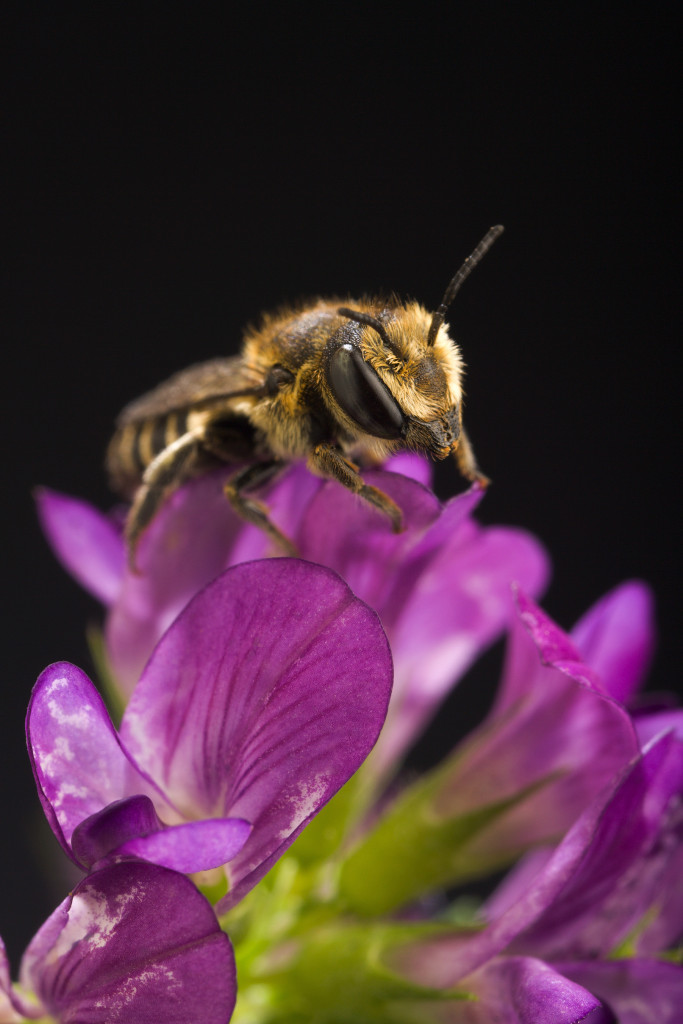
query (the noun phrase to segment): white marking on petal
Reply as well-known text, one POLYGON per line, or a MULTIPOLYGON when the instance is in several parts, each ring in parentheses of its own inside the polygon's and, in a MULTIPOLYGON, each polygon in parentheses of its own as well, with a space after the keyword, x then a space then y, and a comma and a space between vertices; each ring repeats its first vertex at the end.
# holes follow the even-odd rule
POLYGON ((292 805, 292 815, 287 826, 280 830, 277 838, 285 839, 304 821, 318 811, 324 799, 329 787, 329 776, 320 772, 314 779, 300 782, 298 795, 293 795, 289 798, 292 805))
POLYGON ((82 945, 81 955, 85 956, 89 952, 105 948, 113 932, 119 925, 126 912, 128 905, 144 896, 144 890, 138 885, 131 887, 129 891, 117 895, 113 903, 104 894, 89 886, 84 888, 80 894, 74 896, 69 912, 67 923, 45 959, 47 965, 54 963, 61 957, 69 953, 73 946, 78 943, 82 945))
POLYGON ((138 995, 140 989, 147 985, 162 982, 164 990, 172 992, 181 988, 182 984, 173 971, 167 965, 159 963, 135 975, 135 977, 122 980, 121 988, 115 997, 109 992, 106 998, 95 1003, 98 1008, 106 1009, 108 1015, 107 1019, 113 1022, 119 1020, 128 1021, 127 1009, 138 995))

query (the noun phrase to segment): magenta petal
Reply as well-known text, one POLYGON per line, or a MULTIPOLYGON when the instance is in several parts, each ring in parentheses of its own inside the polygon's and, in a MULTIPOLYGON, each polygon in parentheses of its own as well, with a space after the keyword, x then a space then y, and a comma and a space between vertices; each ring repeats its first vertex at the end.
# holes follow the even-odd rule
POLYGON ((529 598, 523 589, 519 588, 516 594, 518 613, 513 622, 507 649, 504 675, 493 714, 500 716, 510 707, 526 697, 531 687, 530 681, 539 670, 539 663, 560 668, 567 666, 577 666, 577 673, 583 673, 595 686, 599 687, 597 675, 585 671, 578 651, 566 633, 557 626, 549 616, 529 598))
POLYGON ((175 826, 169 826, 160 831, 135 837, 122 845, 117 852, 124 855, 135 856, 184 873, 192 873, 211 869, 223 865, 232 860, 243 847, 252 829, 248 822, 234 819, 208 819, 175 826))
POLYGON ((504 683, 497 703, 487 720, 453 755, 453 769, 438 798, 436 811, 451 816, 462 815, 529 791, 525 799, 494 819, 471 843, 468 854, 473 861, 501 853, 510 858, 533 845, 557 842, 580 813, 605 789, 640 749, 631 720, 623 706, 602 691, 593 672, 570 657, 578 657, 566 635, 536 606, 520 592, 518 596, 521 613, 511 629, 504 683))
POLYGON ((641 684, 651 660, 655 644, 654 603, 651 589, 643 583, 633 581, 621 585, 604 597, 585 614, 572 630, 572 638, 581 654, 582 660, 597 672, 605 689, 614 697, 625 704, 641 684))
POLYGON ((127 780, 132 767, 120 744, 102 699, 89 679, 80 669, 68 663, 57 663, 48 667, 40 676, 32 693, 26 720, 28 749, 41 803, 55 834, 69 856, 72 832, 81 822, 127 794, 127 780))
POLYGON ((617 1024, 680 1024, 683 1012, 683 969, 681 965, 653 960, 635 960, 602 962, 593 960, 556 964, 558 970, 593 992, 611 1009, 617 1024))
MULTIPOLYGON (((414 740, 448 692, 486 646, 492 642, 514 616, 511 582, 516 582, 536 593, 542 588, 547 578, 547 558, 536 541, 522 531, 494 527, 482 530, 470 520, 461 520, 459 526, 453 522, 450 542, 436 549, 436 557, 412 580, 407 572, 403 606, 400 610, 394 602, 381 613, 392 647, 396 668, 394 695, 387 724, 380 739, 374 763, 395 761, 414 740)), ((416 560, 432 543, 432 533, 441 532, 442 524, 439 520, 416 550, 416 560)), ((448 521, 451 506, 455 512, 456 502, 464 506, 472 491, 448 505, 441 519, 448 521)))
POLYGON ((106 605, 112 604, 119 594, 125 567, 125 553, 121 530, 108 518, 87 503, 41 487, 36 494, 37 509, 43 531, 57 558, 82 586, 106 605))
POLYGON ((433 471, 434 463, 423 456, 413 452, 403 451, 390 456, 384 464, 384 470, 405 476, 430 489, 433 481, 433 471))
POLYGON ((494 1020, 498 1024, 575 1024, 585 1019, 586 1015, 600 1006, 600 1002, 590 991, 559 973, 550 966, 537 959, 522 957, 501 957, 493 960, 475 973, 462 980, 460 986, 476 998, 475 1013, 462 1018, 473 1024, 491 1024, 494 1020))
POLYGON ((291 559, 273 559, 236 566, 207 587, 189 605, 160 641, 124 715, 120 737, 140 765, 189 818, 237 817, 253 823, 253 831, 244 848, 230 864, 231 904, 259 879, 317 811, 357 769, 372 748, 384 720, 391 686, 391 660, 387 642, 375 613, 356 598, 339 577, 328 569, 291 559))
POLYGON ((48 1012, 59 1020, 106 1024, 114 1020, 138 1021, 147 1024, 185 1024, 193 1019, 206 1024, 228 1024, 234 1004, 236 987, 234 960, 228 937, 221 932, 210 904, 183 875, 143 862, 123 862, 99 870, 81 883, 45 924, 32 941, 22 963, 22 983, 38 994, 48 1012))
POLYGON ((397 585, 404 562, 427 528, 439 518, 440 504, 430 491, 406 477, 380 471, 364 473, 367 483, 380 488, 398 504, 404 515, 404 531, 397 534, 393 532, 387 517, 361 499, 334 482, 326 482, 309 506, 298 537, 300 549, 304 557, 318 563, 330 566, 344 578, 356 595, 380 612, 384 611, 397 585))
POLYGON ((116 801, 83 821, 74 829, 71 841, 72 854, 82 866, 89 868, 120 848, 129 839, 159 831, 164 827, 157 815, 152 801, 142 794, 116 801))
POLYGON ((139 795, 118 801, 82 822, 74 831, 71 844, 74 855, 82 866, 90 867, 109 856, 135 856, 184 873, 191 873, 221 866, 233 858, 243 846, 252 828, 248 823, 239 819, 222 819, 197 821, 175 826, 164 825, 155 812, 153 803, 148 797, 139 795))

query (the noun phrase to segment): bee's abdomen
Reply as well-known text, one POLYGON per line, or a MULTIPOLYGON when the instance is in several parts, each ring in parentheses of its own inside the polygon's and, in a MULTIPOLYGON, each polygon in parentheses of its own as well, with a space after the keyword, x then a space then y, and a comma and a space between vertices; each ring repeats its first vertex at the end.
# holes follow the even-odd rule
POLYGON ((138 486, 146 469, 158 454, 187 431, 188 411, 182 410, 147 419, 126 423, 117 430, 110 443, 106 459, 107 468, 113 489, 124 494, 129 494, 138 486))

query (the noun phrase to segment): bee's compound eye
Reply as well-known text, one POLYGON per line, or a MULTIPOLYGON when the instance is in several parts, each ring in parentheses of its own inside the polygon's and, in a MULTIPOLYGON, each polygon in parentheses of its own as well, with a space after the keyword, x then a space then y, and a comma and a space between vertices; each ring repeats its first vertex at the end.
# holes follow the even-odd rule
POLYGON ((372 436, 384 439, 398 439, 403 436, 405 421, 403 414, 398 404, 376 372, 364 359, 359 349, 347 342, 335 350, 330 357, 327 367, 327 379, 335 399, 348 416, 366 432, 372 436))

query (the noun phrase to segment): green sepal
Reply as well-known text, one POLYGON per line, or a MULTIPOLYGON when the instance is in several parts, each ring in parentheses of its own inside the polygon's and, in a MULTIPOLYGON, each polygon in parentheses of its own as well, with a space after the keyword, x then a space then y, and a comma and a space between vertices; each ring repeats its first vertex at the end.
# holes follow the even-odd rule
POLYGON ((233 1024, 333 1024, 422 1024, 430 1020, 429 1007, 455 1000, 468 1000, 473 997, 466 991, 434 989, 418 985, 398 975, 385 964, 387 954, 404 944, 438 936, 448 929, 432 924, 396 923, 372 925, 339 923, 308 932, 280 950, 276 949, 263 956, 259 973, 239 980, 239 997, 233 1020, 233 1024))
POLYGON ((541 780, 507 798, 450 818, 442 809, 444 805, 443 792, 453 785, 454 768, 451 762, 420 780, 401 794, 372 830, 367 833, 341 866, 339 880, 341 898, 348 908, 363 916, 372 916, 391 912, 434 890, 462 883, 498 871, 516 860, 524 850, 493 842, 489 844, 479 841, 484 831, 509 811, 556 777, 541 780))

